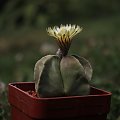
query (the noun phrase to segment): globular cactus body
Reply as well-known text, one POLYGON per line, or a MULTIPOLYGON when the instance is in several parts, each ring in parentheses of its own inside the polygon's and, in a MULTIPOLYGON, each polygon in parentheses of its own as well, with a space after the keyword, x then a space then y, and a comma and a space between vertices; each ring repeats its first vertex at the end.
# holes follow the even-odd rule
MULTIPOLYGON (((85 58, 74 55, 70 56, 67 55, 68 50, 70 46, 70 41, 67 42, 68 39, 65 36, 65 38, 61 38, 61 42, 59 39, 59 45, 60 49, 57 53, 57 55, 48 55, 44 57, 43 57, 36 63, 34 71, 35 87, 37 93, 39 97, 56 97, 61 96, 84 95, 89 94, 90 88, 89 81, 91 80, 92 74, 92 69, 90 64, 85 58)), ((74 26, 74 29, 72 30, 80 30, 74 26)), ((52 35, 56 33, 54 33, 52 32, 52 35)), ((70 38, 70 36, 66 36, 69 38, 70 38)), ((49 33, 51 32, 49 31, 48 31, 49 33)), ((71 27, 73 27, 72 25, 71 27)), ((58 35, 54 35, 56 36, 58 35)), ((63 37, 63 35, 61 36, 63 37)))

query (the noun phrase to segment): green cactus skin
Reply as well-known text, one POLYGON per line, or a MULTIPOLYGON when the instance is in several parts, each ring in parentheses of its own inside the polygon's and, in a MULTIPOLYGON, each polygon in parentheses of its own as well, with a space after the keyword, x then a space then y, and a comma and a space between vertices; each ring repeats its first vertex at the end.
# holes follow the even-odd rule
POLYGON ((71 56, 66 56, 62 57, 62 59, 60 58, 56 55, 47 55, 39 60, 36 64, 34 69, 34 73, 35 87, 37 93, 39 97, 50 97, 67 96, 71 96, 76 95, 74 96, 81 95, 85 95, 89 94, 90 87, 89 82, 91 78, 92 74, 92 69, 90 64, 85 58, 76 56, 75 55, 71 56))
POLYGON ((46 97, 59 96, 63 96, 64 92, 63 86, 60 69, 59 70, 60 66, 60 60, 58 56, 52 55, 48 55, 42 58, 36 63, 34 71, 34 72, 35 88, 37 93, 39 97, 46 97))

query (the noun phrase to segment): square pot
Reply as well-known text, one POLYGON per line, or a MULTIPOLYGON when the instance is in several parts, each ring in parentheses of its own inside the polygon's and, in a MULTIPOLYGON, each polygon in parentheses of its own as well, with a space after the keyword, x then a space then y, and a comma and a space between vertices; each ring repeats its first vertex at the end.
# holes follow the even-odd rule
POLYGON ((71 96, 63 97, 43 98, 37 98, 32 96, 27 93, 27 91, 32 90, 34 91, 35 89, 35 84, 32 82, 20 82, 16 83, 10 83, 9 86, 9 92, 8 96, 9 102, 11 106, 11 116, 12 120, 105 120, 107 119, 107 115, 110 109, 111 95, 111 93, 91 86, 90 95, 80 96, 71 96))

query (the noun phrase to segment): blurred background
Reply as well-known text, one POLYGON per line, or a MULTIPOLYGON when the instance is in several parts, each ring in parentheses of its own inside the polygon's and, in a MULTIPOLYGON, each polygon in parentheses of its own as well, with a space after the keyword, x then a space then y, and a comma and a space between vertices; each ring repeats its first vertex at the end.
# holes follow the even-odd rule
POLYGON ((94 71, 92 80, 91 84, 95 86, 112 92, 111 110, 108 119, 111 120, 120 120, 120 65, 120 0, 0 0, 0 120, 10 120, 10 110, 9 105, 7 99, 7 87, 8 83, 18 81, 33 81, 33 71, 36 61, 46 54, 54 54, 57 49, 56 41, 52 38, 47 35, 46 28, 52 26, 63 24, 75 24, 79 25, 83 27, 83 31, 78 35, 74 38, 69 54, 77 54, 84 57, 90 61, 92 65, 94 71))

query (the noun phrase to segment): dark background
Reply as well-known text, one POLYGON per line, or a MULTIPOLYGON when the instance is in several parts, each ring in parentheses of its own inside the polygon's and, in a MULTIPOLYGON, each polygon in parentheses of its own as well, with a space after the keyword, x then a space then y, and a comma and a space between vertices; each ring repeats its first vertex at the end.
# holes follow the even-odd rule
POLYGON ((119 78, 120 74, 120 0, 0 0, 0 100, 0 120, 9 120, 10 113, 9 106, 7 99, 7 84, 11 82, 18 81, 33 81, 33 71, 36 61, 46 54, 54 54, 57 49, 57 46, 55 40, 47 35, 46 28, 50 26, 58 26, 61 24, 75 24, 79 25, 83 27, 83 31, 78 35, 74 38, 69 54, 77 54, 84 57, 90 61, 94 70, 92 79, 91 84, 95 86, 112 92, 111 111, 108 117, 109 120, 120 120, 120 82, 119 78))

